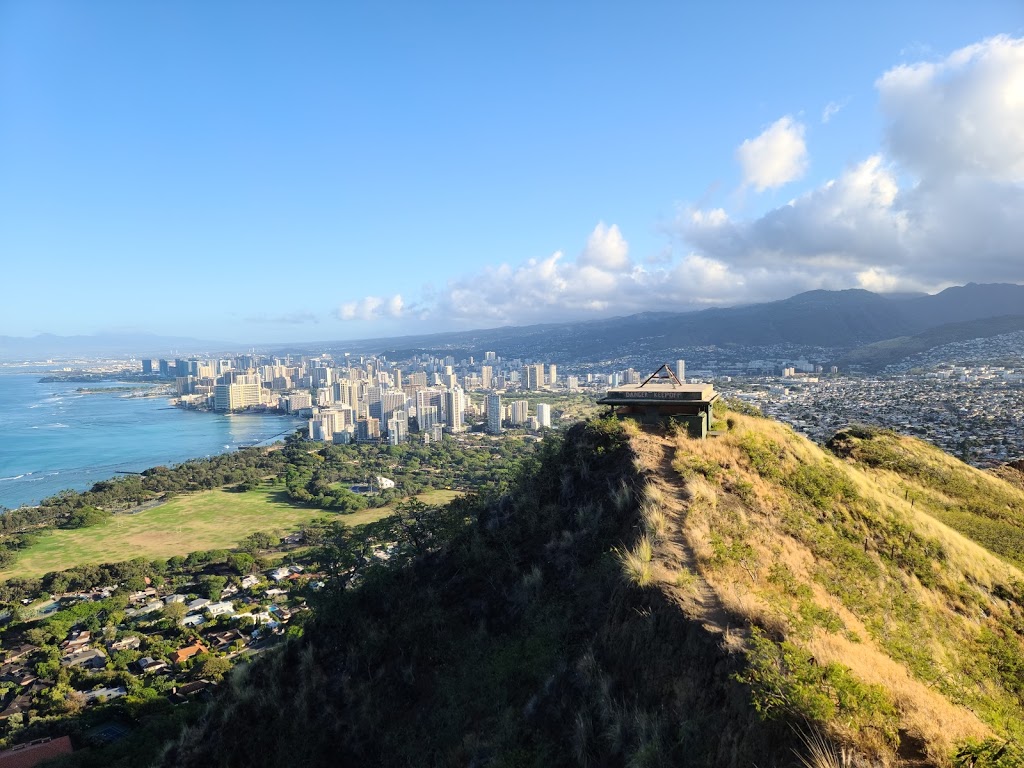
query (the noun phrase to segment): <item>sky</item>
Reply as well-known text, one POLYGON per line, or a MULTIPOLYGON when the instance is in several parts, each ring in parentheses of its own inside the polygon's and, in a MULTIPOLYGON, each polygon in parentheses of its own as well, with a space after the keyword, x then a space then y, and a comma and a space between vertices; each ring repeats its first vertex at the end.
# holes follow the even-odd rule
POLYGON ((702 2, 179 2, 0 0, 0 335, 146 332, 250 343, 349 339, 612 316, 654 309, 680 311, 777 299, 815 288, 932 292, 967 282, 1024 282, 1024 8, 1018 0, 826 3, 702 2))

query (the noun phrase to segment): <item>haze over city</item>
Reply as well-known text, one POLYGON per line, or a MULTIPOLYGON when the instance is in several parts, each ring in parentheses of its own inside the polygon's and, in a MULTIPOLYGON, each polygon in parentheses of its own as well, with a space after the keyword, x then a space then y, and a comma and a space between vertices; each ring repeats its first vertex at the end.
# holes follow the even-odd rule
POLYGON ((810 6, 785 14, 762 4, 540 5, 398 4, 359 8, 321 2, 298 7, 259 3, 157 5, 48 3, 5 4, 0 13, 0 206, 5 295, 0 312, 0 333, 15 336, 141 331, 245 342, 340 339, 610 316, 651 309, 685 310, 782 298, 810 288, 862 288, 884 292, 932 292, 967 282, 1018 282, 1024 218, 1024 25, 1016 2, 810 6))

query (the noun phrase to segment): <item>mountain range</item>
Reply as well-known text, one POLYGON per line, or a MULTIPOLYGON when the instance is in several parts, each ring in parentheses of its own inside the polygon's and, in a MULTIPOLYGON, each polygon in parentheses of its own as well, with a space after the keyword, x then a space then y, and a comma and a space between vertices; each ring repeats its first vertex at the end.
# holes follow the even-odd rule
MULTIPOLYGON (((865 367, 893 361, 892 347, 880 356, 869 351, 860 358, 848 356, 859 348, 889 340, 916 337, 907 349, 920 351, 933 341, 982 337, 1024 329, 1024 284, 970 284, 933 294, 879 294, 860 289, 834 291, 814 290, 773 302, 689 312, 656 311, 603 319, 358 340, 259 346, 281 352, 387 353, 394 358, 416 352, 481 354, 486 350, 496 350, 506 357, 542 358, 564 362, 593 362, 635 355, 667 359, 693 348, 715 346, 769 347, 782 345, 828 349, 833 360, 860 360, 865 367), (946 331, 927 335, 939 327, 946 331)), ((117 334, 63 337, 46 334, 30 338, 0 336, 0 360, 63 359, 92 356, 164 356, 238 350, 237 344, 177 337, 117 334)))

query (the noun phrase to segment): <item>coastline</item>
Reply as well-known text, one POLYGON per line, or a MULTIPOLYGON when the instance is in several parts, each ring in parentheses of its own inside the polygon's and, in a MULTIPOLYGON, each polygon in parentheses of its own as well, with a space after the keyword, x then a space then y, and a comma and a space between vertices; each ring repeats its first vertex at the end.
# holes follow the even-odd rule
POLYGON ((0 375, 0 431, 6 437, 0 445, 0 507, 12 509, 34 505, 65 490, 86 491, 97 482, 159 466, 176 465, 189 460, 207 457, 280 440, 300 424, 302 420, 272 412, 230 414, 204 412, 172 405, 167 395, 133 396, 123 391, 111 392, 112 397, 90 397, 104 392, 79 392, 80 382, 41 382, 38 370, 0 375))

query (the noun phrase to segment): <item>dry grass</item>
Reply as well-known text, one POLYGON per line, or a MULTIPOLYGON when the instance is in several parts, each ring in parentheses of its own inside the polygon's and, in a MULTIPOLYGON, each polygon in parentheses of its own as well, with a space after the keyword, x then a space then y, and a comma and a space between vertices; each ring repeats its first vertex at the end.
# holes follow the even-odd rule
MULTIPOLYGON (((947 765, 952 748, 968 739, 992 735, 982 709, 971 710, 951 701, 916 675, 924 671, 894 659, 884 642, 891 632, 903 632, 915 639, 913 652, 931 659, 932 671, 923 677, 954 678, 971 687, 969 701, 991 700, 993 713, 1008 700, 988 682, 976 684, 962 670, 961 655, 977 647, 983 604, 989 618, 1006 612, 1005 606, 987 593, 994 585, 1024 582, 1019 570, 928 514, 930 504, 948 503, 931 489, 917 488, 917 503, 910 504, 916 487, 895 473, 865 468, 837 458, 777 422, 735 415, 734 428, 723 436, 707 440, 643 434, 632 442, 650 479, 641 501, 647 533, 644 546, 651 546, 655 576, 688 612, 708 611, 712 602, 730 616, 722 625, 757 625, 806 649, 820 663, 842 663, 859 681, 884 687, 897 709, 900 728, 923 741, 935 765, 947 765), (947 585, 947 592, 924 586, 913 574, 879 552, 864 550, 881 575, 875 578, 849 571, 850 587, 869 599, 847 605, 818 581, 824 564, 810 548, 818 529, 842 541, 871 540, 871 529, 856 521, 876 519, 913 531, 919 540, 939 543, 945 556, 934 564, 937 583, 947 585), (787 478, 801 466, 819 467, 845 480, 855 493, 823 510, 797 497, 787 478), (740 443, 752 434, 777 453, 779 472, 760 476, 740 443), (889 610, 890 595, 902 595, 918 608, 917 620, 889 610), (767 577, 773 565, 792 575, 784 586, 767 577), (663 472, 660 458, 663 448, 673 452, 672 473, 663 472), (697 571, 679 565, 681 551, 689 552, 697 571), (971 583, 965 603, 950 598, 971 583), (858 614, 859 610, 885 610, 884 614, 858 614), (662 529, 675 532, 665 541, 662 529), (874 636, 880 626, 885 637, 874 636)), ((836 725, 845 741, 885 760, 886 745, 878 733, 853 733, 836 725)), ((634 580, 647 578, 646 549, 631 559, 634 580)), ((938 467, 964 471, 955 459, 939 454, 938 467)), ((913 450, 929 457, 938 450, 913 444, 913 450)), ((743 639, 733 637, 733 644, 742 647, 743 639)), ((987 482, 995 482, 983 473, 976 473, 987 482)))
POLYGON ((648 587, 654 582, 654 572, 652 564, 653 556, 653 548, 651 540, 648 536, 643 535, 632 550, 615 550, 623 569, 624 575, 630 582, 639 587, 648 587))
POLYGON ((808 648, 821 663, 838 662, 850 667, 858 677, 866 682, 881 685, 889 692, 899 712, 903 726, 909 733, 924 740, 931 759, 940 765, 945 763, 954 746, 970 738, 984 738, 992 733, 973 712, 953 704, 941 694, 912 677, 905 667, 868 643, 853 643, 841 636, 821 633, 808 644, 808 648))

